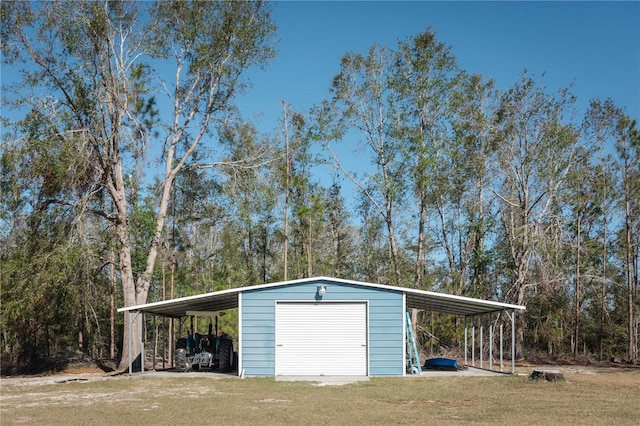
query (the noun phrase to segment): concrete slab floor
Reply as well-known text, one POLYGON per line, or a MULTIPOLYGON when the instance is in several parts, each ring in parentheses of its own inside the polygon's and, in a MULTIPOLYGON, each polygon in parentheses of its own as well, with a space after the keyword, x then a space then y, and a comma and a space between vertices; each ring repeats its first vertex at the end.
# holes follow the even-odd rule
MULTIPOLYGON (((227 378, 240 378, 236 372, 228 373, 223 373, 215 371, 197 371, 181 372, 173 369, 167 370, 146 371, 143 373, 136 372, 130 377, 137 378, 156 378, 160 377, 167 378, 188 377, 218 379, 227 378)), ((318 386, 335 385, 339 385, 370 380, 369 376, 309 376, 302 375, 298 376, 276 376, 274 380, 284 382, 298 381, 315 382, 318 386)), ((416 375, 412 375, 408 374, 404 377, 410 378, 439 377, 456 377, 493 376, 495 377, 508 375, 508 372, 491 371, 489 370, 471 367, 465 369, 454 371, 447 371, 423 369, 422 374, 416 375)), ((122 377, 128 377, 126 373, 119 376, 122 377)))

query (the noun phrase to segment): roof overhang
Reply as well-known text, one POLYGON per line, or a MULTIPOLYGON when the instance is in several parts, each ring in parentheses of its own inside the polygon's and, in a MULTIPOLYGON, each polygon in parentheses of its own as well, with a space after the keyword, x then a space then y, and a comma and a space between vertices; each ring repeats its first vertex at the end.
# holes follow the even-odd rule
POLYGON ((472 316, 504 311, 525 311, 525 306, 504 303, 421 290, 325 277, 316 277, 305 279, 237 288, 140 305, 120 308, 117 312, 135 311, 160 316, 178 318, 191 315, 195 312, 208 313, 237 308, 239 303, 239 295, 243 292, 273 287, 285 286, 318 281, 326 283, 332 283, 383 289, 391 291, 401 292, 405 294, 407 308, 445 313, 464 316, 472 316))

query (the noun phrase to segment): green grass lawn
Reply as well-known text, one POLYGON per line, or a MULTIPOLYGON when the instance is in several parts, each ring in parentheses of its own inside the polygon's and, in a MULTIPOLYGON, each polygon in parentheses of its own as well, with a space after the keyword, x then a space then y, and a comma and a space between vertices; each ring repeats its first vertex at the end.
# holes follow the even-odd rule
POLYGON ((555 383, 531 381, 525 376, 482 377, 396 378, 373 378, 369 381, 336 386, 320 386, 307 382, 276 382, 273 378, 221 379, 182 377, 171 378, 143 377, 94 378, 85 382, 47 383, 17 379, 1 379, 1 425, 33 424, 44 425, 152 425, 273 424, 305 425, 322 424, 440 424, 463 423, 492 424, 638 424, 640 416, 640 369, 621 369, 612 371, 608 369, 594 373, 564 373, 568 381, 555 383))

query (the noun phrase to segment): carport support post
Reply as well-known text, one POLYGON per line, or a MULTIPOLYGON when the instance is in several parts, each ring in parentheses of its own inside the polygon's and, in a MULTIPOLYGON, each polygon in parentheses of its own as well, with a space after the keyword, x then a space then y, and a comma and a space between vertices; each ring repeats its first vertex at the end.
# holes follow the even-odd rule
POLYGON ((175 339, 174 325, 174 321, 173 318, 169 318, 168 347, 167 346, 168 351, 169 367, 172 368, 174 367, 174 357, 173 353, 175 345, 174 339, 175 339))
POLYGON ((154 315, 153 318, 153 332, 152 353, 152 371, 156 370, 155 366, 156 362, 157 348, 157 332, 156 315, 154 315))
POLYGON ((513 312, 507 312, 507 314, 511 321, 511 370, 512 374, 515 373, 515 311, 511 311, 513 312))
POLYGON ((472 346, 471 350, 472 366, 475 367, 475 317, 472 318, 471 337, 471 342, 472 340, 471 346, 472 346))
POLYGON ((146 334, 145 329, 146 325, 144 316, 144 312, 142 315, 141 334, 141 355, 140 353, 141 361, 141 368, 140 372, 142 373, 144 372, 145 352, 145 338, 146 334))
POLYGON ((492 354, 493 346, 493 325, 490 317, 489 330, 489 370, 492 370, 493 366, 492 360, 493 358, 493 352, 492 354))
POLYGON ((480 318, 479 338, 479 346, 480 354, 479 352, 480 364, 480 368, 483 368, 483 330, 482 315, 480 318))
POLYGON ((500 316, 500 322, 499 326, 500 336, 500 372, 503 372, 503 329, 502 316, 500 316))
POLYGON ((467 360, 468 344, 468 340, 467 336, 468 332, 467 317, 465 317, 464 332, 464 365, 467 366, 467 360))
POLYGON ((166 367, 165 362, 167 358, 166 356, 167 354, 167 350, 166 352, 167 346, 166 347, 167 341, 167 334, 166 323, 166 319, 164 316, 162 319, 162 343, 163 341, 162 348, 162 365, 163 371, 166 367))

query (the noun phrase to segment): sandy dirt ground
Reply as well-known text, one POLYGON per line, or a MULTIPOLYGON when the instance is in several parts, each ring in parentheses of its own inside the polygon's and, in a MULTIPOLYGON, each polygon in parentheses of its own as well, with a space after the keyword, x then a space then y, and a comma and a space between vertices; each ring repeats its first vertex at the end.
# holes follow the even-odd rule
MULTIPOLYGON (((106 373, 99 369, 72 369, 52 374, 30 376, 26 375, 6 376, 0 378, 0 393, 2 384, 17 386, 32 386, 79 382, 134 379, 139 380, 147 378, 174 378, 191 377, 215 379, 230 378, 239 378, 235 373, 225 374, 207 371, 193 372, 180 372, 168 370, 162 371, 146 371, 142 373, 124 374, 106 373)), ((516 367, 515 375, 530 375, 533 370, 557 370, 566 374, 582 374, 595 375, 619 371, 626 368, 633 368, 622 365, 616 366, 601 367, 574 365, 562 366, 551 364, 521 364, 516 367)), ((467 369, 458 371, 440 371, 424 369, 420 377, 441 377, 452 376, 456 377, 475 376, 497 376, 511 372, 501 373, 497 371, 468 367, 467 369)), ((354 380, 340 380, 334 377, 306 377, 276 378, 280 381, 292 381, 296 380, 326 382, 350 382, 363 380, 355 377, 354 380)), ((418 377, 407 375, 406 378, 418 377)))

